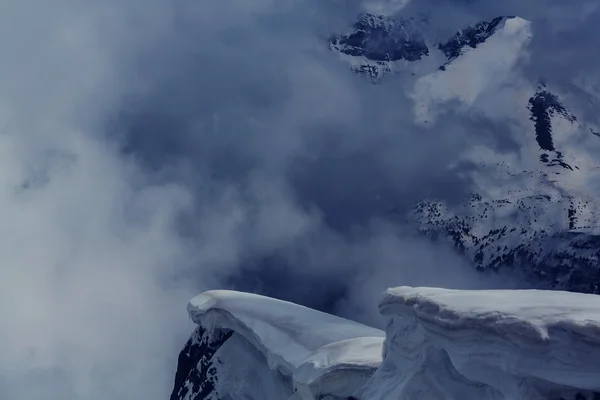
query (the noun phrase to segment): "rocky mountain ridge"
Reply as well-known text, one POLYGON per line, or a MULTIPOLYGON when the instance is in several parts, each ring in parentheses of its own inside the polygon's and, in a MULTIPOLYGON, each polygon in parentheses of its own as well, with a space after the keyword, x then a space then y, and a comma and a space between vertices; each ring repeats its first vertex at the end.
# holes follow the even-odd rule
MULTIPOLYGON (((470 176, 481 190, 475 191, 466 203, 451 206, 439 199, 423 199, 408 217, 410 224, 416 224, 420 232, 434 240, 449 242, 462 254, 471 260, 478 270, 498 270, 506 268, 518 271, 535 287, 600 293, 600 230, 598 226, 598 191, 595 186, 598 181, 600 142, 594 134, 596 127, 580 120, 561 99, 564 89, 541 79, 515 91, 516 113, 506 114, 506 120, 512 122, 513 132, 506 132, 507 136, 514 135, 520 147, 511 158, 501 155, 494 148, 474 149, 464 159, 478 167, 470 176), (590 143, 588 148, 580 143, 590 143)), ((480 21, 457 32, 451 38, 437 42, 425 39, 424 27, 412 19, 367 15, 360 16, 350 33, 334 36, 330 42, 330 48, 351 65, 352 70, 371 79, 378 84, 385 85, 385 76, 390 74, 405 75, 417 82, 427 80, 440 84, 445 79, 455 79, 461 75, 445 78, 444 74, 458 62, 466 63, 477 62, 477 51, 498 34, 506 36, 506 31, 515 31, 506 24, 518 17, 500 16, 487 21, 480 21), (435 71, 419 64, 436 55, 442 62, 435 71)), ((484 104, 471 101, 467 108, 484 108, 484 104)))

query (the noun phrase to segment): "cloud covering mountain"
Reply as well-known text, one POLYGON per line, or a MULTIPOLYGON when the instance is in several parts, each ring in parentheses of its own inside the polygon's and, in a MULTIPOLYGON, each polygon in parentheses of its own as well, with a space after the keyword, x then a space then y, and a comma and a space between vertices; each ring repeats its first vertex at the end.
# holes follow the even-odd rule
MULTIPOLYGON (((555 150, 564 152, 564 162, 592 171, 597 136, 598 60, 593 50, 600 16, 594 2, 531 2, 451 1, 404 2, 224 0, 198 2, 153 0, 89 4, 10 0, 0 11, 0 122, 0 211, 4 217, 1 230, 0 309, 4 327, 0 332, 0 397, 23 400, 41 395, 65 399, 165 399, 171 389, 177 353, 192 327, 181 307, 194 294, 213 287, 257 291, 377 325, 377 310, 365 309, 388 285, 420 285, 466 288, 515 287, 512 277, 476 272, 471 259, 457 253, 451 243, 431 243, 409 219, 417 202, 433 198, 454 210, 464 206, 485 177, 476 173, 480 157, 540 171, 540 152, 522 143, 536 143, 534 129, 525 135, 508 116, 529 121, 528 101, 543 77, 578 119, 577 134, 588 131, 585 141, 554 140, 555 150), (442 72, 433 53, 419 70, 385 74, 377 85, 355 73, 330 47, 330 37, 350 31, 358 15, 367 11, 387 16, 398 13, 416 18, 429 41, 447 39, 468 26, 500 16, 517 15, 528 24, 527 45, 509 41, 492 48, 478 48, 472 57, 487 53, 490 62, 453 74, 451 64, 442 72), (522 94, 523 103, 513 103, 515 91, 522 94)), ((579 183, 579 187, 597 188, 595 175, 586 173, 579 183)), ((468 61, 468 54, 453 61, 454 65, 468 61)), ((534 179, 517 180, 525 189, 534 179)), ((548 163, 557 154, 548 151, 548 163)))

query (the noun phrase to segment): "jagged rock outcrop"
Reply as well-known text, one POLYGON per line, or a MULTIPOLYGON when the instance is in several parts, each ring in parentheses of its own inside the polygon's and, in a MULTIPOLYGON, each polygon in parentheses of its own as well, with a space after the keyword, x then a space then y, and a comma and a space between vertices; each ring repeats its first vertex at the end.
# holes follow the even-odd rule
MULTIPOLYGON (((440 199, 422 199, 408 218, 409 224, 415 224, 420 232, 433 240, 449 242, 479 270, 515 270, 536 288, 569 290, 590 293, 600 293, 600 236, 598 206, 599 194, 593 183, 600 179, 598 157, 582 143, 589 139, 592 146, 596 127, 589 126, 575 115, 563 101, 569 95, 543 79, 529 85, 524 82, 510 95, 520 102, 506 107, 509 112, 504 118, 514 131, 504 130, 508 139, 512 135, 517 146, 511 154, 498 154, 494 148, 482 149, 481 155, 471 153, 465 160, 470 166, 477 191, 465 203, 449 205, 440 199)), ((424 33, 428 26, 400 17, 378 17, 370 15, 360 17, 352 34, 336 36, 331 43, 331 49, 353 59, 352 65, 362 72, 374 72, 380 78, 383 71, 403 73, 403 65, 409 64, 416 83, 421 82, 424 96, 443 87, 454 88, 451 80, 462 76, 459 71, 481 68, 471 63, 489 62, 495 50, 512 51, 523 47, 516 46, 499 47, 498 36, 504 41, 521 40, 530 33, 528 28, 518 35, 510 36, 528 22, 517 17, 501 16, 465 27, 448 39, 435 42, 424 33), (437 71, 415 66, 435 56, 436 52, 440 52, 443 64, 437 71), (408 42, 423 51, 402 53, 408 42)), ((474 97, 481 89, 463 95, 459 85, 455 93, 444 93, 439 96, 448 101, 466 99, 465 109, 486 109, 487 104, 481 104, 474 97)), ((438 103, 425 101, 417 108, 424 111, 422 122, 429 123, 438 103)), ((497 54, 499 64, 503 62, 505 54, 497 54)), ((479 111, 476 118, 486 117, 479 111)), ((443 132, 443 126, 435 129, 443 132)))
MULTIPOLYGON (((442 51, 447 58, 449 63, 460 56, 465 48, 468 47, 474 49, 479 45, 487 41, 506 20, 514 18, 515 17, 497 17, 489 21, 481 21, 458 32, 454 36, 448 40, 437 45, 438 49, 442 51)), ((440 69, 445 69, 445 66, 441 66, 440 69)))
POLYGON ((224 331, 208 332, 199 325, 193 333, 181 352, 178 358, 178 362, 173 391, 169 400, 199 400, 213 398, 216 388, 216 382, 215 353, 232 335, 232 331, 224 331))
POLYGON ((330 47, 341 54, 359 59, 352 67, 355 72, 375 77, 380 76, 386 72, 390 72, 392 63, 401 60, 413 62, 429 55, 429 49, 423 36, 413 22, 407 19, 397 19, 369 14, 360 15, 354 24, 352 32, 333 36, 330 40, 330 47))

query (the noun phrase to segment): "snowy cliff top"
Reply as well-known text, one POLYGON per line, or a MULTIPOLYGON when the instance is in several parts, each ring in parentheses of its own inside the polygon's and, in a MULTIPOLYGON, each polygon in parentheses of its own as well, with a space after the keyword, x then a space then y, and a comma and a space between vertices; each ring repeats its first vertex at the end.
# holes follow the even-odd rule
MULTIPOLYGON (((482 290, 470 291, 427 288, 398 287, 386 290, 380 303, 380 312, 389 318, 384 362, 380 370, 389 371, 392 365, 406 372, 405 385, 398 385, 405 395, 424 386, 425 378, 444 382, 446 393, 430 393, 430 398, 447 398, 449 392, 456 394, 466 391, 477 398, 521 398, 536 399, 585 398, 586 391, 594 391, 590 396, 600 394, 600 296, 567 292, 532 290, 482 290), (413 375, 414 371, 429 371, 419 376, 413 375)), ((373 399, 378 398, 374 394, 384 382, 378 371, 369 389, 373 399)))
POLYGON ((350 398, 376 400, 402 398, 502 400, 524 398, 531 400, 591 400, 600 397, 600 296, 556 291, 524 290, 483 290, 475 291, 428 288, 399 287, 386 290, 379 305, 381 313, 387 318, 385 337, 382 331, 295 304, 257 295, 228 291, 210 291, 193 298, 187 306, 190 316, 199 326, 200 337, 190 339, 190 345, 199 344, 201 349, 184 348, 184 356, 199 355, 190 370, 202 369, 204 381, 194 386, 194 374, 182 385, 181 393, 202 393, 207 398, 226 398, 233 394, 250 398, 288 398, 298 400, 313 400, 323 398, 350 398))
POLYGON ((381 350, 385 334, 380 330, 292 303, 253 294, 231 291, 217 290, 203 293, 192 299, 188 305, 188 312, 192 320, 206 329, 230 329, 243 336, 263 354, 270 368, 281 371, 285 376, 297 376, 299 382, 308 384, 338 368, 376 368, 381 361, 381 350))
POLYGON ((575 333, 596 341, 600 344, 600 296, 594 295, 556 291, 530 290, 478 290, 470 291, 429 288, 396 287, 386 291, 380 304, 382 314, 394 313, 394 308, 403 307, 410 307, 419 318, 430 320, 447 327, 464 327, 472 324, 487 330, 502 332, 509 330, 513 334, 541 341, 552 340, 552 334, 559 331, 575 333))

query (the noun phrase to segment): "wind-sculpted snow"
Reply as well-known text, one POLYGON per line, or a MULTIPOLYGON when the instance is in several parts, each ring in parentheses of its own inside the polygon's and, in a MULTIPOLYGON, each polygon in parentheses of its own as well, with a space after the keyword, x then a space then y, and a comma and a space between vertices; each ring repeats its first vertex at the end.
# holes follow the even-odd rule
MULTIPOLYGON (((348 397, 368 379, 380 363, 384 333, 380 330, 291 303, 252 294, 227 291, 209 291, 191 299, 187 310, 193 321, 202 327, 203 334, 219 338, 229 335, 216 351, 211 351, 211 360, 205 360, 203 365, 208 363, 214 368, 210 374, 212 392, 202 397, 171 397, 178 400, 221 399, 234 394, 248 398, 278 398, 286 399, 293 394, 300 399, 312 400, 327 395, 339 397, 348 397)), ((208 344, 213 342, 210 338, 205 340, 208 344)))
POLYGON ((294 304, 251 294, 226 291, 207 292, 193 299, 188 306, 190 316, 199 326, 181 354, 172 400, 219 400, 240 398, 255 400, 386 400, 390 399, 531 400, 599 400, 600 391, 600 296, 554 291, 524 290, 495 290, 467 291, 432 288, 397 287, 385 292, 379 306, 380 312, 387 320, 385 343, 381 331, 294 304))
POLYGON ((488 399, 579 399, 598 399, 600 392, 600 296, 563 292, 527 290, 463 291, 434 288, 399 287, 386 291, 380 304, 380 311, 388 320, 384 362, 359 394, 359 398, 375 400, 410 398, 479 400, 488 399))

